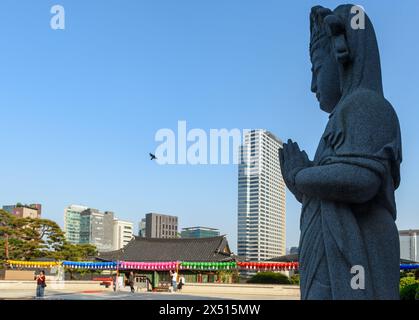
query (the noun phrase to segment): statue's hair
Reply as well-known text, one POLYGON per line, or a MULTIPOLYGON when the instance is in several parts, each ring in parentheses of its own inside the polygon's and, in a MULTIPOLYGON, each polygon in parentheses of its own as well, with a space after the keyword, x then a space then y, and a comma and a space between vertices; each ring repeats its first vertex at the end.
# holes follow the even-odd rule
POLYGON ((343 40, 342 42, 342 37, 345 37, 345 24, 338 15, 334 14, 334 12, 327 8, 320 6, 316 6, 311 9, 310 18, 310 30, 311 34, 310 45, 310 54, 312 55, 315 50, 320 47, 327 48, 334 47, 337 60, 342 63, 345 63, 349 61, 349 51, 343 40))
POLYGON ((332 10, 320 6, 316 6, 311 9, 310 18, 310 30, 311 34, 310 41, 310 53, 313 54, 314 50, 323 44, 325 39, 327 36, 327 32, 324 26, 324 20, 326 16, 332 14, 332 10))

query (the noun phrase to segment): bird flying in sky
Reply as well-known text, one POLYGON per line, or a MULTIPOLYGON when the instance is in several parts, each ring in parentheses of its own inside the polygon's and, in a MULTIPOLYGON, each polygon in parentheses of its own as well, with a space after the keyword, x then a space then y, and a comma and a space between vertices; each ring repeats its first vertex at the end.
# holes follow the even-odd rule
POLYGON ((157 158, 154 154, 150 153, 149 152, 150 160, 157 160, 157 158))

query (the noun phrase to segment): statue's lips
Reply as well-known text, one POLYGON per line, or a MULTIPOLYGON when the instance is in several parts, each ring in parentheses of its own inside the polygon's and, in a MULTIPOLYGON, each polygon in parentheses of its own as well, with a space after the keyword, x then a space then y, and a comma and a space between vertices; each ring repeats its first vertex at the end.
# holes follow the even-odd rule
POLYGON ((320 93, 316 93, 316 97, 319 102, 320 100, 320 93))

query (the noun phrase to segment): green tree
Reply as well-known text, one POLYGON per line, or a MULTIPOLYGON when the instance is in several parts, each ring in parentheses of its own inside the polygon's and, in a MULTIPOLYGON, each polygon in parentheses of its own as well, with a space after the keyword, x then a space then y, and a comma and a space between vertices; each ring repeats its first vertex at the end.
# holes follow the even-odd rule
POLYGON ((7 212, 3 210, 0 210, 0 249, 1 247, 0 256, 1 261, 6 259, 6 251, 8 251, 9 257, 11 259, 17 259, 22 256, 23 252, 23 248, 24 242, 21 238, 21 223, 18 218, 7 212))
POLYGON ((21 230, 21 238, 25 243, 26 246, 25 255, 33 258, 44 257, 50 257, 53 252, 61 251, 66 242, 64 234, 56 222, 45 219, 34 219, 26 218, 21 220, 22 225, 21 230))
POLYGON ((91 259, 97 255, 97 250, 95 246, 90 244, 71 244, 66 242, 59 251, 52 252, 52 256, 57 260, 82 261, 91 259))
POLYGON ((68 243, 65 238, 64 234, 56 222, 45 219, 20 218, 0 209, 0 248, 4 248, 0 253, 0 260, 6 260, 6 240, 8 244, 9 259, 16 260, 27 260, 45 257, 53 258, 57 260, 69 260, 78 261, 85 260, 96 255, 97 251, 95 247, 89 244, 75 245, 68 243))

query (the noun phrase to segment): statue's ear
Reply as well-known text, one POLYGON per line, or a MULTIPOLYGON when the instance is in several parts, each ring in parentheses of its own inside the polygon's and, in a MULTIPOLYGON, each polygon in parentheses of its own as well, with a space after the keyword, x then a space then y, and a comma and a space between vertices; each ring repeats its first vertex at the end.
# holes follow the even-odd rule
POLYGON ((338 62, 344 65, 350 61, 350 54, 346 38, 345 37, 345 25, 338 16, 332 14, 325 17, 324 22, 329 36, 332 42, 332 49, 335 57, 338 62))

